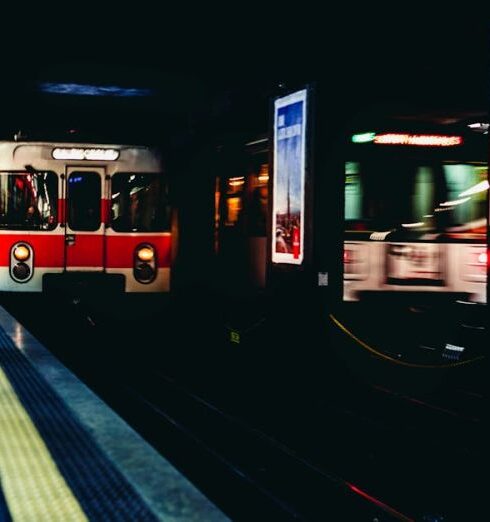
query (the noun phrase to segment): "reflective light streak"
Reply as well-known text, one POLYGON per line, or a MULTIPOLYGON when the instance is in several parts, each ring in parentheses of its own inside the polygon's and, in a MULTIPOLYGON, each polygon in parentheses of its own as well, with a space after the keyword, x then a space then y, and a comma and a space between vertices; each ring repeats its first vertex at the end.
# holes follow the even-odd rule
POLYGON ((459 194, 459 197, 469 196, 475 194, 482 192, 483 192, 489 189, 490 185, 488 180, 485 180, 479 183, 459 194))
POLYGON ((400 520, 407 522, 413 522, 415 520, 401 513, 379 500, 365 492, 356 486, 352 484, 347 482, 348 487, 354 492, 359 495, 391 514, 400 520))
POLYGON ((464 139, 460 136, 436 135, 421 135, 413 134, 391 133, 384 134, 379 134, 374 137, 374 144, 395 145, 426 146, 452 146, 461 145, 464 139))
POLYGON ((414 228, 423 226, 426 223, 422 222, 416 222, 414 223, 408 223, 402 224, 402 227, 409 228, 414 228))
POLYGON ((466 198, 450 201, 448 201, 441 203, 440 204, 441 207, 445 207, 456 206, 466 202, 470 200, 471 199, 470 197, 466 197, 466 198))
POLYGON ((370 239, 373 240, 377 241, 381 241, 385 240, 388 235, 392 232, 393 232, 393 228, 392 230, 384 231, 378 231, 374 232, 370 235, 370 239))
POLYGON ((244 145, 246 146, 251 146, 257 144, 268 142, 268 138, 264 138, 262 139, 261 139, 249 142, 244 145))
POLYGON ((488 123, 484 123, 478 122, 476 123, 468 124, 468 127, 473 130, 486 134, 488 133, 489 125, 488 123))
POLYGON ((447 350, 459 352, 463 352, 465 349, 464 347, 446 343, 445 348, 447 350))

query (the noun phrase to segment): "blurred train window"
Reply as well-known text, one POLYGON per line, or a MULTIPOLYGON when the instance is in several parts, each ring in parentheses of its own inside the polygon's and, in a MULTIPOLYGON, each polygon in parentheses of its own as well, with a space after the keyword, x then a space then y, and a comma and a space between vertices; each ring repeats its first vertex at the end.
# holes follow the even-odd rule
POLYGON ((448 227, 485 219, 486 212, 488 184, 487 179, 487 166, 483 164, 464 164, 436 162, 397 161, 384 159, 376 161, 346 162, 345 167, 344 205, 346 226, 347 230, 389 230, 400 226, 420 223, 420 228, 442 230, 448 227))
POLYGON ((442 169, 437 165, 425 165, 408 161, 390 160, 384 159, 383 161, 347 162, 345 166, 346 175, 345 182, 345 217, 348 229, 387 230, 398 226, 403 223, 410 223, 422 221, 424 216, 432 212, 439 196, 438 192, 444 184, 442 169))
POLYGON ((68 211, 68 224, 71 229, 77 231, 95 231, 100 227, 101 219, 100 210, 101 202, 101 181, 100 176, 97 172, 75 171, 70 174, 68 181, 67 195, 68 211))
POLYGON ((444 166, 447 188, 447 200, 453 205, 448 205, 449 210, 446 221, 448 226, 454 226, 468 224, 485 221, 486 217, 488 185, 487 170, 487 165, 469 164, 449 164, 444 166))
POLYGON ((353 162, 347 162, 345 167, 346 171, 345 186, 345 219, 348 221, 357 220, 361 219, 362 213, 361 204, 362 206, 362 190, 360 176, 360 167, 359 163, 353 162))
POLYGON ((254 237, 266 236, 266 231, 268 208, 268 163, 260 164, 258 171, 251 174, 249 179, 250 187, 250 193, 248 219, 248 235, 254 237))
POLYGON ((56 174, 52 172, 37 172, 33 173, 21 172, 0 172, 0 227, 24 230, 51 230, 55 228, 57 223, 58 179, 56 174))
POLYGON ((170 210, 168 194, 168 186, 162 174, 152 173, 117 173, 112 178, 111 209, 111 223, 114 230, 118 232, 157 232, 170 230, 170 210))
POLYGON ((240 220, 243 207, 244 185, 245 181, 243 176, 228 178, 225 195, 225 211, 224 222, 225 226, 232 227, 236 226, 240 220))
POLYGON ((345 162, 345 217, 347 230, 389 230, 404 224, 421 224, 420 228, 443 230, 449 227, 468 225, 485 226, 488 188, 487 166, 483 164, 444 163, 422 164, 412 162, 384 162, 345 162))

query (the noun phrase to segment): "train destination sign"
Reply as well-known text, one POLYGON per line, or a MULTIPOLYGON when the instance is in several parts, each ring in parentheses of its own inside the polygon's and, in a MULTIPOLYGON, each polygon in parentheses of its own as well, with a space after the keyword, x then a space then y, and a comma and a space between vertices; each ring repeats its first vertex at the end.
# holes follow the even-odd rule
POLYGON ((117 149, 105 148, 54 148, 52 152, 52 158, 60 160, 81 160, 104 161, 113 161, 117 160, 119 156, 119 152, 117 149))

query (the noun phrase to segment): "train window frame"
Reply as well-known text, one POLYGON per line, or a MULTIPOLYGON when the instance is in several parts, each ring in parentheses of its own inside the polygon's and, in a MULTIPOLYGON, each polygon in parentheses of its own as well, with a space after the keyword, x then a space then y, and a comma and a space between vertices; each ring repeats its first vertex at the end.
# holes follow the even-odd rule
POLYGON ((100 229, 102 222, 101 201, 103 197, 102 186, 102 179, 99 172, 90 170, 74 170, 70 172, 67 180, 66 195, 66 201, 67 211, 66 218, 68 229, 78 232, 94 232, 100 229), (75 188, 70 183, 72 179, 84 177, 88 177, 88 175, 96 175, 99 181, 99 194, 98 198, 94 198, 94 203, 97 199, 96 205, 90 207, 86 206, 86 211, 93 207, 94 215, 94 225, 89 227, 85 226, 80 227, 78 222, 74 220, 72 210, 73 208, 72 203, 74 199, 70 193, 70 189, 75 188))
MULTIPOLYGON (((38 232, 48 232, 54 230, 58 226, 59 212, 59 174, 52 170, 35 170, 31 171, 23 170, 8 170, 0 170, 0 177, 7 176, 23 175, 27 178, 30 176, 35 176, 42 174, 49 176, 54 180, 55 184, 52 188, 52 207, 55 211, 50 214, 46 223, 40 223, 37 225, 21 223, 14 224, 10 223, 0 223, 0 229, 8 230, 10 229, 14 230, 38 232)), ((2 205, 2 198, 0 192, 0 208, 2 205)), ((32 203, 26 208, 36 207, 32 203)))
MULTIPOLYGON (((117 233, 169 233, 171 230, 171 209, 169 191, 169 184, 167 176, 162 172, 136 172, 132 171, 126 172, 123 171, 114 173, 111 177, 109 201, 110 205, 108 225, 117 233), (114 217, 114 202, 115 197, 120 195, 122 189, 115 190, 116 183, 123 177, 129 178, 131 181, 131 176, 148 176, 161 181, 160 193, 156 199, 157 202, 161 200, 164 194, 164 200, 163 207, 159 207, 162 203, 156 204, 153 207, 156 212, 159 208, 164 216, 164 223, 160 226, 156 226, 146 227, 125 225, 118 222, 118 218, 124 214, 121 213, 119 217, 114 217)), ((153 216, 153 220, 157 219, 153 216)), ((128 196, 132 195, 129 192, 128 196)))
MULTIPOLYGON (((439 205, 446 199, 450 198, 451 191, 448 172, 452 167, 469 168, 475 169, 482 168, 488 173, 488 166, 485 162, 466 160, 445 160, 439 157, 429 158, 422 158, 415 155, 405 162, 404 166, 410 174, 412 198, 415 194, 416 176, 424 170, 433 179, 431 183, 434 187, 435 192, 431 195, 431 203, 425 212, 419 212, 418 220, 413 206, 407 206, 407 210, 411 214, 404 220, 392 219, 395 214, 389 214, 389 221, 383 222, 375 216, 368 216, 367 207, 373 207, 377 202, 376 198, 369 196, 376 192, 371 189, 369 193, 365 188, 373 185, 375 181, 379 182, 381 178, 373 175, 375 160, 368 161, 364 158, 350 158, 344 162, 344 200, 343 213, 344 233, 371 232, 378 229, 384 229, 389 230, 402 227, 403 222, 424 222, 424 230, 443 233, 450 227, 465 223, 451 223, 448 218, 450 213, 440 213, 439 205)), ((384 158, 385 167, 400 160, 387 155, 389 162, 384 158)), ((475 207, 472 211, 476 214, 480 212, 482 218, 484 213, 475 207)), ((401 197, 400 201, 408 204, 408 198, 404 202, 401 197)), ((378 156, 375 163, 381 163, 378 156)))

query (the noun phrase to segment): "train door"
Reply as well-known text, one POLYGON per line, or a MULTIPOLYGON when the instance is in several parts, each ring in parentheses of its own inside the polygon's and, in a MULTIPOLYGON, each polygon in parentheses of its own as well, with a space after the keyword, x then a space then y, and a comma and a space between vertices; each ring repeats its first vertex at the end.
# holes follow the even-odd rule
POLYGON ((105 205, 105 167, 82 167, 74 166, 66 169, 65 195, 66 203, 65 252, 65 270, 70 271, 103 271, 104 267, 105 205))

